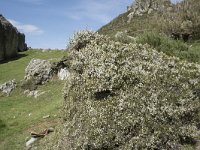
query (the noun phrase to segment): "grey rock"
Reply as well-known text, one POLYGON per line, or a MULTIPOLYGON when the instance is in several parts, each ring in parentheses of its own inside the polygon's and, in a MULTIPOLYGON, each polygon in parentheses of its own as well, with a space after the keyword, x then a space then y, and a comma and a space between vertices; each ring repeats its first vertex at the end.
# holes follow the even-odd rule
POLYGON ((47 130, 50 132, 54 132, 54 128, 51 127, 47 130))
POLYGON ((20 52, 28 49, 27 44, 25 42, 25 35, 22 33, 18 33, 18 51, 20 52))
POLYGON ((68 68, 61 68, 59 72, 58 73, 58 78, 61 80, 66 80, 69 76, 70 74, 68 70, 66 69, 68 68))
POLYGON ((28 147, 34 143, 34 142, 38 140, 38 138, 32 137, 26 142, 26 147, 28 147))
POLYGON ((35 80, 33 81, 37 84, 43 84, 51 79, 53 75, 52 66, 50 62, 46 60, 36 59, 32 59, 28 65, 25 70, 25 78, 24 76, 25 81, 30 80, 35 80))
POLYGON ((25 35, 21 33, 8 21, 0 14, 0 61, 11 58, 16 56, 18 51, 22 51, 27 50, 27 46, 25 42, 25 35))
POLYGON ((5 83, 0 85, 0 90, 1 92, 6 94, 8 97, 10 94, 13 90, 14 89, 16 88, 16 84, 15 80, 11 80, 6 82, 5 83))
POLYGON ((128 15, 128 23, 132 20, 133 16, 141 16, 146 13, 146 14, 150 14, 154 11, 158 11, 162 12, 166 10, 170 7, 171 7, 172 4, 171 4, 170 0, 135 0, 130 6, 129 5, 127 10, 131 12, 128 15))
POLYGON ((50 118, 50 115, 45 115, 47 116, 43 116, 43 120, 44 119, 50 118))

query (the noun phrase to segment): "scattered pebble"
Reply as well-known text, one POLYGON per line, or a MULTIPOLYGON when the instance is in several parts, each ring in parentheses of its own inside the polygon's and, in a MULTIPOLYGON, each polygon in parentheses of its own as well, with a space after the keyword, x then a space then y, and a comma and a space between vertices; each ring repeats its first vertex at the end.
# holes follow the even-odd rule
POLYGON ((30 146, 32 144, 36 141, 38 140, 38 138, 32 137, 26 142, 26 147, 30 146))
POLYGON ((50 115, 45 115, 47 116, 43 116, 43 120, 44 119, 50 118, 50 115))

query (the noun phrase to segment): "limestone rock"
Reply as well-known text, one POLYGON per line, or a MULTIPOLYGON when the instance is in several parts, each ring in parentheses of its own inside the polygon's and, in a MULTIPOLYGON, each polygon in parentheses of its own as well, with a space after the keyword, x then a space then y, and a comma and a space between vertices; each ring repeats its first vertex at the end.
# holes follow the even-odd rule
POLYGON ((128 8, 128 12, 129 10, 130 12, 128 15, 128 22, 130 22, 134 15, 135 16, 141 16, 146 13, 149 14, 153 12, 154 11, 164 11, 171 6, 171 4, 170 0, 135 0, 132 5, 131 4, 128 8))
POLYGON ((42 84, 48 81, 52 78, 53 74, 52 70, 52 66, 50 62, 46 60, 36 59, 32 59, 28 65, 25 70, 25 78, 24 76, 25 81, 32 80, 34 80, 34 83, 37 84, 42 84))
POLYGON ((11 58, 16 56, 18 51, 22 51, 27 50, 27 46, 25 42, 25 35, 21 33, 8 21, 0 14, 0 61, 11 58))
POLYGON ((62 70, 62 67, 58 73, 58 78, 61 80, 66 80, 69 76, 70 74, 68 70, 66 69, 68 68, 63 68, 62 70))
POLYGON ((3 93, 7 94, 8 97, 10 94, 13 90, 14 89, 16 88, 16 84, 15 80, 11 80, 7 82, 5 82, 5 83, 0 85, 0 91, 3 93))
POLYGON ((27 44, 25 42, 25 35, 22 33, 18 33, 18 38, 19 36, 18 41, 18 51, 20 51, 20 52, 28 49, 27 46, 27 44))

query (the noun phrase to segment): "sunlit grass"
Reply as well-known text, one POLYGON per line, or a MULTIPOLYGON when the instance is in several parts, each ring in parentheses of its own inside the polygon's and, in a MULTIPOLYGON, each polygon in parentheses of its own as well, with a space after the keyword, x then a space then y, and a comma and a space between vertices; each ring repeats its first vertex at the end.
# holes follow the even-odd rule
POLYGON ((52 51, 42 52, 38 50, 30 50, 19 54, 24 56, 16 60, 10 61, 6 63, 0 64, 0 83, 13 79, 17 79, 16 80, 18 84, 17 89, 13 91, 9 97, 0 94, 0 150, 19 150, 23 149, 25 145, 25 141, 26 137, 30 136, 30 132, 33 128, 37 131, 44 130, 45 127, 50 127, 54 126, 58 123, 59 117, 59 113, 62 106, 62 90, 64 83, 63 81, 59 81, 56 79, 54 79, 45 85, 39 86, 38 90, 44 91, 46 93, 37 98, 29 97, 23 94, 24 91, 19 87, 20 80, 22 80, 24 76, 24 71, 27 65, 32 58, 37 58, 55 61, 60 58, 64 55, 65 51, 52 51), (50 114, 50 118, 44 119, 42 117, 50 114))

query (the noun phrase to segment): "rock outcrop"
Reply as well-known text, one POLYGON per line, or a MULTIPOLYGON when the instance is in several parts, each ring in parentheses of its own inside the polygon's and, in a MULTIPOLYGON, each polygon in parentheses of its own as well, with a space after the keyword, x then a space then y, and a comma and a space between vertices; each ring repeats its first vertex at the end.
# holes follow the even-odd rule
POLYGON ((167 8, 168 8, 172 5, 170 1, 171 0, 135 0, 132 5, 131 4, 128 8, 128 11, 132 11, 133 12, 137 15, 144 13, 146 13, 154 10, 159 11, 163 11, 167 8))
POLYGON ((149 14, 150 14, 154 11, 158 11, 162 12, 171 7, 171 3, 170 0, 135 0, 133 3, 133 4, 128 7, 128 11, 130 11, 129 15, 128 13, 128 18, 129 18, 128 22, 130 22, 134 15, 135 16, 140 16, 146 13, 149 14))
POLYGON ((27 46, 25 42, 25 35, 21 33, 8 21, 0 14, 0 61, 11 58, 16 56, 18 51, 22 51, 27 50, 27 46))
POLYGON ((35 84, 42 84, 48 81, 52 78, 53 74, 52 68, 52 64, 48 61, 46 60, 36 59, 32 59, 28 65, 25 70, 25 78, 24 76, 25 81, 32 80, 33 80, 35 84))
POLYGON ((11 80, 6 82, 5 83, 0 85, 0 91, 8 96, 9 96, 12 91, 16 88, 16 84, 15 80, 11 80))

